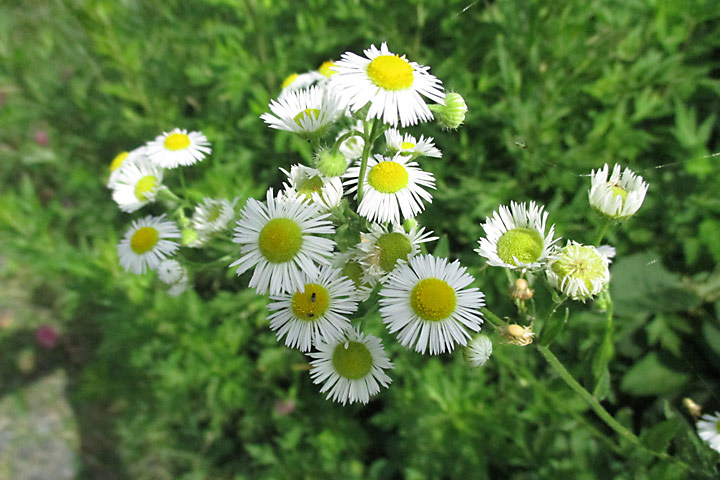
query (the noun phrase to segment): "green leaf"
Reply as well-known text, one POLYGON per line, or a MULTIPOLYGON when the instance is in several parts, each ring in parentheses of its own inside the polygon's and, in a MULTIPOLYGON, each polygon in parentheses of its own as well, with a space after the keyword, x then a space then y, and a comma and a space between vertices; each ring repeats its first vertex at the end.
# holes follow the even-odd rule
POLYGON ((640 396, 662 395, 674 393, 689 380, 689 374, 676 370, 667 365, 667 363, 674 363, 671 358, 666 357, 662 357, 656 352, 651 352, 643 358, 626 372, 621 381, 620 388, 622 391, 631 395, 640 396))
POLYGON ((560 334, 568 320, 569 314, 569 308, 565 308, 564 314, 556 312, 554 315, 547 320, 543 327, 540 339, 540 344, 544 346, 550 345, 555 338, 560 334))
POLYGON ((443 234, 437 243, 435 248, 433 252, 433 256, 441 258, 449 258, 450 253, 449 250, 449 240, 447 235, 443 234))
POLYGON ((671 419, 660 422, 641 434, 641 442, 651 450, 658 452, 665 452, 669 446, 670 442, 678 433, 682 425, 680 423, 677 419, 671 419))

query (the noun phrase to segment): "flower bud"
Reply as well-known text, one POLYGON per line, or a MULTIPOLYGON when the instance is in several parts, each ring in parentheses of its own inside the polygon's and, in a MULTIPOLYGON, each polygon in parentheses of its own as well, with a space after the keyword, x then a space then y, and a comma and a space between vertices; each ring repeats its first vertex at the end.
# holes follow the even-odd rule
POLYGON ((198 238, 198 233, 193 229, 188 228, 184 228, 181 233, 181 245, 186 246, 193 244, 198 238))
POLYGON ((480 367, 484 365, 492 354, 493 347, 490 338, 484 334, 479 334, 470 341, 468 346, 464 351, 464 360, 470 365, 474 367, 480 367))
POLYGON ((467 106, 463 97, 458 93, 450 92, 445 95, 445 105, 435 104, 428 107, 433 111, 440 126, 447 129, 457 129, 464 122, 467 110, 467 106))
POLYGON ((511 298, 525 301, 533 298, 534 290, 530 288, 528 282, 524 279, 521 278, 516 280, 514 284, 510 290, 510 294, 511 298))
POLYGON ((403 223, 403 228, 406 233, 410 233, 410 231, 414 228, 418 226, 418 221, 414 218, 407 218, 403 223))
POLYGON ((332 150, 320 150, 316 156, 316 165, 319 172, 326 177, 337 177, 345 173, 347 166, 347 161, 345 157, 338 152, 333 153, 332 150))

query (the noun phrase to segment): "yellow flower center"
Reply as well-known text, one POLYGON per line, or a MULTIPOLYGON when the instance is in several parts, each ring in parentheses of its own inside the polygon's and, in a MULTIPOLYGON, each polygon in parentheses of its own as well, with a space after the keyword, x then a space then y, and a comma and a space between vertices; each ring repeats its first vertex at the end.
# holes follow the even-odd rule
POLYGON ((191 143, 188 135, 181 133, 174 133, 167 136, 164 142, 164 146, 167 150, 176 151, 185 149, 191 145, 191 143))
POLYGON ((294 118, 295 123, 302 128, 302 122, 306 117, 310 120, 315 120, 319 119, 320 115, 320 109, 309 108, 305 109, 296 115, 294 118))
POLYGON ((613 199, 618 196, 622 199, 623 206, 625 202, 628 194, 627 190, 626 190, 619 186, 615 185, 614 184, 611 188, 612 196, 613 194, 613 199))
POLYGON ((373 360, 372 355, 367 347, 362 343, 354 341, 348 341, 348 342, 337 345, 333 353, 332 362, 336 372, 341 376, 353 380, 364 378, 371 370, 373 365, 373 360))
POLYGON ((322 64, 318 69, 319 73, 327 77, 329 77, 332 75, 338 73, 330 68, 336 65, 331 61, 326 61, 322 63, 322 64))
POLYGON ((539 233, 534 229, 528 228, 515 228, 504 233, 498 241, 497 248, 497 253, 501 260, 507 264, 517 266, 516 260, 521 263, 531 263, 536 261, 541 255, 543 251, 543 239, 539 233))
POLYGON ((281 85, 281 88, 284 89, 291 85, 298 77, 299 75, 296 73, 294 73, 285 78, 281 85))
POLYGON ((304 292, 297 292, 293 295, 292 302, 292 308, 293 312, 298 319, 308 321, 313 321, 318 319, 325 313, 329 306, 330 302, 330 298, 328 290, 320 284, 305 284, 304 292))
POLYGON ((350 261, 343 267, 341 271, 342 275, 352 280, 356 288, 360 287, 362 285, 363 273, 363 268, 358 262, 354 261, 350 261))
POLYGON ((110 165, 109 168, 111 172, 117 170, 123 163, 127 158, 129 156, 129 152, 125 151, 116 155, 113 160, 112 160, 110 165))
POLYGON ((401 150, 412 150, 414 147, 415 149, 416 144, 408 142, 403 141, 401 145, 401 150))
POLYGON ((449 317, 455 309, 456 305, 456 295, 454 289, 446 282, 436 278, 428 278, 418 282, 412 290, 410 299, 412 308, 416 314, 425 320, 434 321, 440 321, 449 317))
POLYGON ((395 193, 408 185, 409 179, 409 175, 404 166, 396 162, 388 161, 383 161, 372 167, 368 175, 368 183, 376 190, 382 193, 395 193))
POLYGON ((583 282, 587 290, 592 290, 592 284, 593 280, 601 279, 605 274, 606 268, 599 253, 592 247, 580 245, 568 245, 562 249, 556 261, 552 264, 551 269, 562 279, 569 277, 579 280, 583 282))
POLYGON ((130 242, 131 249, 137 254, 143 254, 153 249, 158 242, 159 236, 157 229, 150 227, 140 227, 132 236, 130 242))
POLYGON ((399 260, 406 260, 412 249, 410 241, 408 237, 400 233, 394 232, 384 234, 378 238, 377 245, 380 250, 380 266, 387 272, 391 272, 395 267, 399 260))
POLYGON ((147 176, 143 177, 135 184, 134 194, 138 201, 143 202, 148 200, 148 198, 152 193, 156 185, 157 181, 156 177, 152 175, 147 176))
POLYGON ((411 87, 413 83, 413 68, 406 59, 395 55, 381 55, 372 60, 367 69, 367 73, 373 83, 378 86, 386 90, 394 91, 407 89, 411 87))
POLYGON ((302 179, 297 185, 297 189, 298 193, 305 194, 309 196, 313 193, 320 192, 323 186, 323 180, 318 176, 313 176, 313 177, 302 179))
POLYGON ((293 259, 303 244, 302 232, 299 225, 293 220, 286 218, 276 218, 269 221, 261 231, 259 237, 259 248, 265 259, 272 263, 282 263, 293 259))

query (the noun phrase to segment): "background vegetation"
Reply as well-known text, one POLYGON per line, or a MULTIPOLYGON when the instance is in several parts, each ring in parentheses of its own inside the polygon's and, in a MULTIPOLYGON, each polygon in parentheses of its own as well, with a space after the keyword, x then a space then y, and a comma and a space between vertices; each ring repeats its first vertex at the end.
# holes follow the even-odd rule
MULTIPOLYGON (((186 479, 298 478, 655 478, 712 478, 718 476, 717 454, 701 443, 680 400, 688 395, 710 412, 720 409, 720 223, 718 114, 720 107, 720 9, 714 0, 541 1, 341 0, 233 0, 144 2, 131 0, 0 0, 0 314, 13 320, 0 329, 0 394, 9 394, 55 368, 64 368, 69 378, 67 393, 80 429, 81 478, 186 479), (307 146, 286 134, 269 131, 259 119, 287 74, 316 68, 322 61, 382 42, 431 68, 447 87, 463 93, 470 108, 466 125, 452 134, 427 126, 412 131, 434 136, 445 156, 428 166, 440 180, 434 202, 420 220, 448 239, 449 253, 471 267, 494 312, 512 316, 505 275, 490 269, 473 253, 483 220, 500 204, 533 199, 546 204, 561 236, 590 242, 597 221, 586 206, 590 169, 617 162, 637 170, 652 186, 639 216, 609 237, 619 253, 612 270, 616 309, 615 354, 601 398, 606 409, 644 440, 647 451, 616 437, 548 367, 534 349, 499 345, 486 369, 470 370, 458 354, 424 358, 389 343, 395 366, 392 386, 368 405, 345 407, 325 401, 310 382, 302 354, 280 346, 267 326, 265 300, 246 289, 247 281, 221 265, 197 276, 195 289, 173 300, 158 288, 152 276, 132 276, 118 266, 115 247, 130 221, 113 203, 104 184, 112 157, 174 127, 203 130, 214 146, 211 159, 187 171, 193 193, 247 199, 281 183, 279 168, 297 160, 307 146), (33 346, 32 329, 45 322, 61 331, 60 346, 47 352, 33 346), (20 368, 28 348, 37 356, 34 368, 20 368)), ((604 328, 604 317, 579 307, 553 348, 575 375, 586 380, 604 328)), ((375 321, 375 333, 387 336, 375 321)))

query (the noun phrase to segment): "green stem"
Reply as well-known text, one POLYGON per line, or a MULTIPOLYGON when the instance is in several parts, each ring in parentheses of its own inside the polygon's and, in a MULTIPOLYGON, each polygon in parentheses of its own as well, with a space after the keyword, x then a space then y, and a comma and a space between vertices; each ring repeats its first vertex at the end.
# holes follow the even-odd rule
POLYGON ((603 239, 611 223, 611 220, 604 220, 603 224, 600 227, 598 231, 595 239, 592 245, 599 246, 603 239))
POLYGON ((339 149, 343 142, 344 142, 348 139, 353 136, 361 136, 358 131, 352 130, 348 132, 347 132, 337 139, 331 150, 331 154, 336 155, 339 151, 339 149))
POLYGON ((364 138, 365 142, 364 144, 358 181, 358 191, 357 198, 358 204, 362 201, 364 185, 368 159, 374 143, 377 128, 381 121, 378 119, 374 119, 368 133, 367 122, 364 129, 365 133, 364 138))
POLYGON ((490 322, 493 326, 498 327, 505 325, 505 323, 502 319, 486 308, 482 308, 481 311, 490 322))

